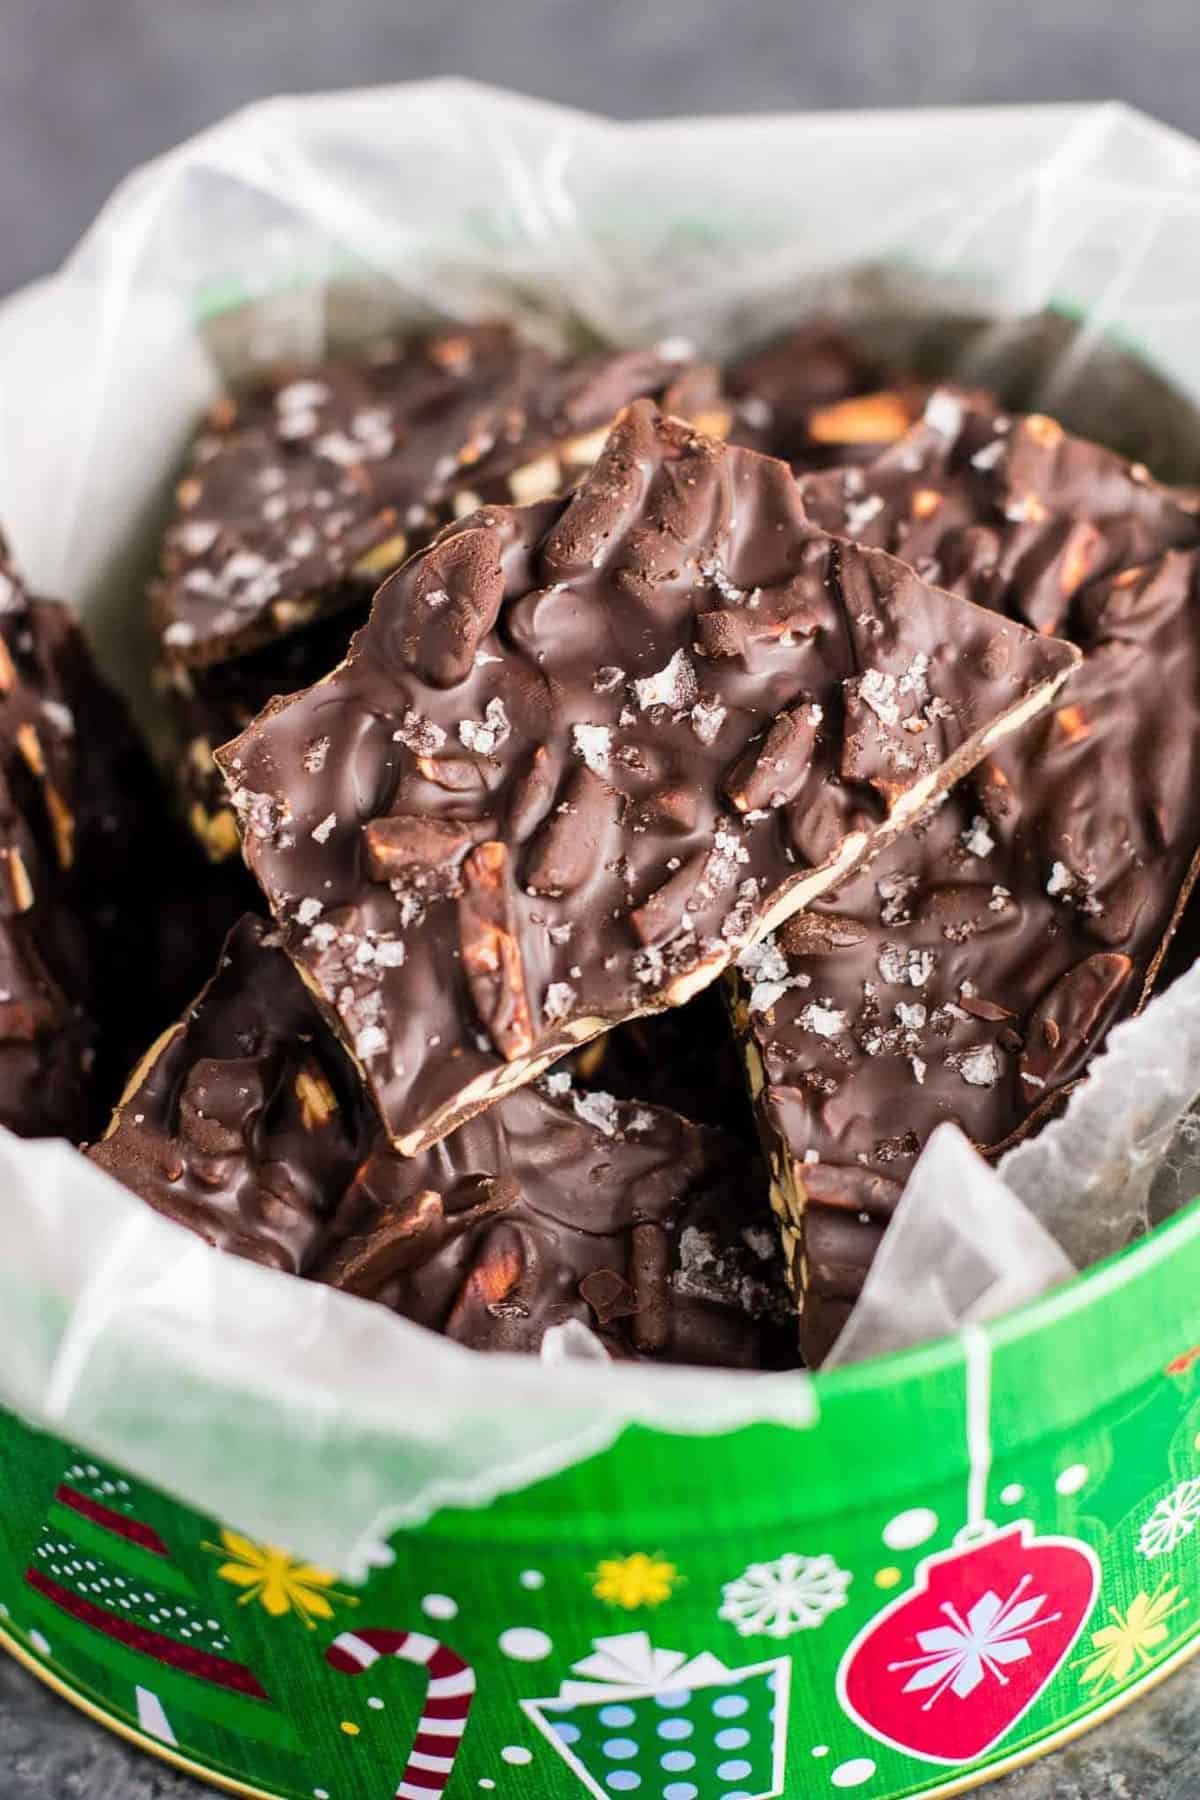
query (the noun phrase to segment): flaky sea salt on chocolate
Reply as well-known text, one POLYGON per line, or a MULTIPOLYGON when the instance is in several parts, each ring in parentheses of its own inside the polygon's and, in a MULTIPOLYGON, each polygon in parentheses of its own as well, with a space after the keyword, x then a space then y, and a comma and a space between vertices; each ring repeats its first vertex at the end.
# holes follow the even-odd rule
POLYGON ((1075 643, 1083 659, 1053 709, 981 763, 928 822, 779 933, 779 966, 765 1002, 756 970, 743 966, 739 1018, 756 1093, 756 1111, 792 1248, 791 1271, 803 1299, 802 1346, 810 1364, 822 1360, 854 1305, 921 1149, 939 1124, 951 1119, 991 1158, 1038 1130, 1087 1071, 1112 1027, 1145 1004, 1158 981, 1167 945, 1200 870, 1200 635, 1200 531, 1175 496, 1104 447, 1070 436, 1051 418, 1000 415, 977 399, 941 390, 906 437, 865 468, 804 477, 805 509, 824 524, 891 550, 998 612, 1075 643), (834 1039, 816 1029, 802 981, 848 1015, 849 1032, 834 1039), (880 502, 868 515, 860 509, 864 492, 880 502))
POLYGON ((444 1143, 413 1159, 380 1145, 364 1160, 337 1209, 326 1249, 309 1270, 314 1279, 377 1302, 477 1350, 539 1351, 548 1332, 571 1323, 589 1329, 613 1357, 747 1368, 790 1367, 797 1362, 795 1323, 759 1163, 741 1142, 664 1109, 616 1099, 603 1092, 563 1091, 553 1075, 472 1120, 444 1143))
POLYGON ((614 1022, 687 1001, 742 952, 922 814, 1002 736, 1044 708, 1077 659, 1074 652, 930 588, 892 557, 840 543, 809 525, 787 467, 746 450, 729 450, 640 401, 624 414, 592 472, 572 499, 483 510, 465 519, 385 585, 343 665, 314 689, 273 706, 217 756, 240 818, 246 858, 267 894, 289 952, 358 1061, 396 1148, 412 1155, 614 1022), (330 747, 317 769, 305 752, 319 738, 330 747))
MULTIPOLYGON (((554 357, 501 323, 443 329, 380 356, 326 363, 302 373, 280 371, 239 399, 221 398, 192 448, 151 593, 151 615, 167 669, 205 668, 302 634, 353 606, 446 522, 492 500, 527 504, 569 488, 595 457, 619 408, 640 395, 660 396, 665 408, 721 432, 729 424, 713 370, 675 354, 682 346, 554 357)), ((296 691, 294 683, 267 688, 263 694, 296 691)), ((316 673, 328 670, 344 642, 316 673)))
POLYGON ((322 1028, 312 1002, 266 922, 247 914, 231 929, 212 978, 181 1019, 148 1050, 130 1080, 103 1139, 86 1153, 152 1207, 225 1251, 292 1273, 303 1273, 323 1240, 325 1226, 378 1133, 344 1056, 322 1028))

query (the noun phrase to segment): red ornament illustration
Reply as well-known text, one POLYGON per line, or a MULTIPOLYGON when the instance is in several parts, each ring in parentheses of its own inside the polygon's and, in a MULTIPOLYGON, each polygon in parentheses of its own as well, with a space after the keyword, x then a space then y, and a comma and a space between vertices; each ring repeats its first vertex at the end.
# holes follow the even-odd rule
POLYGON ((417 1665, 427 1672, 428 1686, 412 1750, 396 1791, 398 1800, 434 1800, 449 1780, 463 1737, 476 1688, 475 1672, 456 1652, 421 1632, 380 1628, 369 1628, 341 1634, 325 1653, 328 1663, 342 1674, 359 1675, 383 1658, 392 1657, 417 1665))
POLYGON ((1073 1539, 1035 1536, 1025 1520, 984 1539, 924 1558, 912 1589, 892 1602, 861 1631, 843 1655, 836 1687, 842 1708, 871 1735, 894 1747, 931 1762, 962 1764, 978 1760, 1007 1735, 1044 1690, 1071 1651, 1096 1601, 1100 1572, 1096 1556, 1088 1545, 1073 1539))

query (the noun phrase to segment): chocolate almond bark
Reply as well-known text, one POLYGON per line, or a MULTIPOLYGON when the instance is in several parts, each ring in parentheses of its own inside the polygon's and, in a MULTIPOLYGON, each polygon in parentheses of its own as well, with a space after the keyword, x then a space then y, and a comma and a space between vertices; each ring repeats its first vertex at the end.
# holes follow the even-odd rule
POLYGON ((245 656, 206 668, 190 668, 176 661, 160 664, 159 683, 174 719, 179 746, 176 774, 188 828, 214 865, 239 856, 240 840, 226 787, 213 759, 214 748, 241 732, 272 699, 299 691, 320 679, 342 660, 354 631, 366 620, 367 607, 359 603, 245 656))
MULTIPOLYGON (((28 877, 16 886, 33 894, 19 930, 25 946, 14 954, 19 964, 35 956, 60 994, 49 1014, 39 1007, 39 1040, 61 1029, 63 1040, 52 1060, 51 1092, 40 1095, 23 1083, 4 1116, 14 1129, 82 1138, 102 1124, 132 1056, 195 989, 198 968, 210 962, 230 919, 223 892, 211 892, 202 859, 169 818, 165 791, 122 699, 101 675, 71 608, 30 594, 0 542, 0 760, 8 838, 28 877)), ((22 980, 17 976, 0 986, 21 1007, 22 980)))
POLYGON ((81 923, 64 900, 55 867, 45 862, 39 842, 0 774, 0 1124, 24 1137, 61 1136, 76 1139, 90 1131, 97 1118, 93 1095, 99 1030, 91 1005, 90 955, 81 923))
POLYGON ((930 390, 910 379, 882 387, 882 373, 847 333, 830 320, 818 316, 736 358, 724 371, 723 387, 733 408, 729 440, 787 460, 797 472, 869 460, 905 433, 920 415, 930 390))
POLYGON ((216 972, 187 1013, 150 1048, 131 1076, 104 1139, 88 1151, 89 1157, 159 1211, 224 1250, 297 1274, 305 1268, 377 1128, 346 1059, 330 1039, 302 984, 266 922, 246 915, 228 935, 216 972))
POLYGON ((725 425, 711 382, 686 372, 687 347, 554 358, 501 323, 444 330, 401 349, 385 344, 370 358, 281 371, 244 397, 218 400, 177 488, 175 515, 165 535, 159 576, 151 591, 151 617, 166 662, 201 668, 247 654, 366 600, 380 580, 449 520, 489 500, 535 501, 569 486, 595 457, 616 411, 639 394, 656 395, 671 409, 693 404, 725 425))
POLYGON ((269 899, 287 949, 355 1057, 396 1148, 413 1155, 610 1025, 690 999, 740 952, 906 827, 1010 730, 1045 708, 1077 654, 928 587, 891 557, 841 544, 808 525, 787 466, 712 440, 638 402, 623 417, 594 469, 573 498, 526 508, 488 508, 460 523, 383 587, 343 666, 307 693, 274 704, 218 757, 240 820, 246 859, 269 899))
POLYGON ((1069 435, 1057 421, 1042 415, 1004 415, 977 394, 941 387, 931 395, 920 420, 869 466, 808 473, 800 478, 805 507, 813 522, 864 545, 882 547, 910 564, 927 579, 1044 633, 1071 639, 1070 607, 1081 586, 1101 575, 1138 565, 1168 548, 1187 548, 1197 543, 1197 519, 1176 494, 1154 482, 1147 470, 1094 443, 1069 435))
POLYGON ((133 1074, 105 1137, 87 1155, 154 1208, 227 1252, 369 1297, 478 1349, 537 1350, 547 1327, 576 1319, 594 1328, 614 1354, 748 1367, 784 1366, 795 1360, 795 1323, 760 1166, 736 1141, 664 1110, 573 1087, 567 1074, 550 1077, 547 1094, 526 1088, 418 1159, 399 1158, 384 1138, 350 1067, 268 925, 247 916, 230 933, 216 973, 185 1016, 152 1047, 133 1074))
POLYGON ((332 1225, 330 1250, 312 1267, 313 1278, 372 1299, 478 1350, 536 1351, 548 1328, 575 1320, 593 1329, 613 1355, 735 1367, 784 1367, 796 1363, 795 1321, 760 1165, 737 1141, 659 1108, 572 1088, 569 1075, 557 1072, 512 1095, 418 1157, 405 1159, 383 1144, 360 1170, 332 1225))
POLYGON ((914 832, 743 959, 738 1004, 778 1206, 789 1223, 807 1358, 821 1360, 855 1299, 915 1158, 936 1124, 951 1119, 992 1156, 1058 1108, 1113 1024, 1145 1003, 1195 874, 1200 834, 1200 554, 1196 528, 1168 494, 1104 449, 1069 438, 1051 420, 990 418, 945 395, 906 443, 866 471, 805 481, 806 503, 831 526, 883 538, 965 593, 1077 643, 1085 656, 1052 710, 995 751, 914 832))

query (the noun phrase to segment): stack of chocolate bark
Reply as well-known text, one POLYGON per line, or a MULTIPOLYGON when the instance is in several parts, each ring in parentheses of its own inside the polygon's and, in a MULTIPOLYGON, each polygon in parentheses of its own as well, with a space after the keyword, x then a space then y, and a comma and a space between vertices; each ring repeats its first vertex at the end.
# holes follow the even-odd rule
MULTIPOLYGON (((723 371, 694 362, 686 345, 555 359, 499 325, 449 330, 348 363, 288 371, 212 412, 181 481, 150 602, 160 670, 179 727, 178 793, 231 922, 245 863, 255 884, 204 989, 140 1060, 92 1157, 153 1206, 228 1251, 359 1294, 476 1348, 539 1350, 550 1326, 585 1323, 612 1355, 757 1368, 820 1361, 847 1315, 921 1144, 952 1118, 989 1154, 1050 1115, 1114 1023, 1146 1001, 1188 889, 1200 836, 1196 515, 1139 469, 1037 417, 1005 417, 988 397, 881 378, 834 328, 817 323, 723 371)), ((72 937, 104 878, 110 931, 134 944, 168 877, 128 853, 163 855, 165 810, 126 723, 89 664, 65 702, 55 648, 7 635, 2 725, 12 1036, 0 1045, 13 1126, 89 1137, 103 1083, 88 1077, 121 954, 72 937), (32 706, 73 708, 76 738, 22 739, 32 706), (108 805, 117 850, 90 821, 108 805)))

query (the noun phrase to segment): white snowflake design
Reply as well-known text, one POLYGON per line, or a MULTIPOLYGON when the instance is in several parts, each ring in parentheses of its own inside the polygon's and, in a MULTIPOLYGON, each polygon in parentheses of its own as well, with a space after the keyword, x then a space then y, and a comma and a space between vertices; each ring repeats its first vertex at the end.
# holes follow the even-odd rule
POLYGON ((933 1689, 920 1710, 929 1711, 948 1690, 961 1700, 970 1696, 989 1675, 1006 1687, 1005 1667, 1032 1655, 1028 1634, 1061 1619, 1061 1612, 1037 1619, 1047 1597, 1044 1593, 1024 1600, 1021 1596, 1033 1577, 1023 1576, 1006 1601, 988 1589, 968 1611, 965 1622, 952 1602, 942 1602, 940 1610, 950 1623, 915 1633, 923 1655, 888 1664, 889 1672, 913 1671, 901 1691, 909 1693, 933 1689))
POLYGON ((1158 1503, 1141 1528, 1137 1548, 1144 1557, 1152 1559, 1171 1552, 1192 1533, 1200 1522, 1200 1478, 1181 1482, 1172 1493, 1158 1503))
POLYGON ((827 1554, 812 1556, 789 1553, 772 1562, 751 1564, 741 1577, 723 1585, 723 1602, 717 1617, 733 1624, 742 1637, 761 1635, 780 1639, 802 1630, 817 1629, 831 1613, 846 1604, 846 1591, 852 1578, 827 1554))

